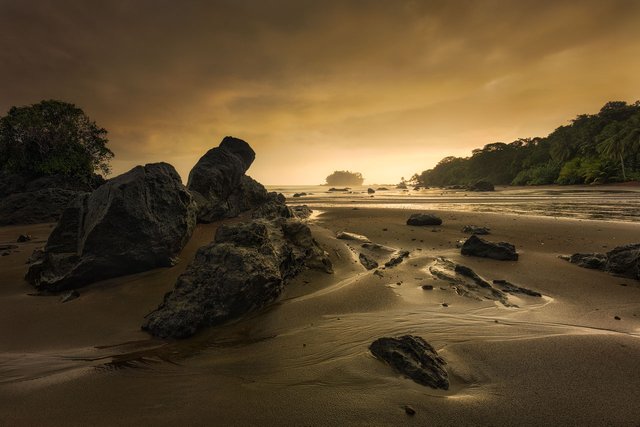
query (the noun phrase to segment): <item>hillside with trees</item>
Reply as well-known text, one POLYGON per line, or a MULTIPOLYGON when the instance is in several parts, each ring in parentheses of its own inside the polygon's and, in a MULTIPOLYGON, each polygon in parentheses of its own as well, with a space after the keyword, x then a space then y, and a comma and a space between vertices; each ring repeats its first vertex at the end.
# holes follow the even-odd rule
POLYGON ((467 185, 480 180, 486 180, 498 185, 591 184, 640 180, 640 101, 630 104, 620 101, 606 103, 596 115, 580 114, 568 124, 559 127, 546 137, 524 138, 508 143, 498 142, 485 145, 482 149, 473 150, 471 156, 465 158, 445 157, 434 168, 415 175, 412 179, 423 185, 438 186, 467 185))
POLYGON ((326 185, 337 186, 355 186, 362 185, 364 179, 361 173, 357 172, 345 171, 334 171, 333 173, 326 177, 326 185))

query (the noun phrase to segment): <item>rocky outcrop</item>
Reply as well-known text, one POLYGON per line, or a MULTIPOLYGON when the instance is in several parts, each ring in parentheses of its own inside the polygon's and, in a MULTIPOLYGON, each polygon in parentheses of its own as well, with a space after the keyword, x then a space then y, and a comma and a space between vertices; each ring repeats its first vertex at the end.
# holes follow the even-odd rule
POLYGON ((212 222, 220 219, 234 217, 245 211, 252 209, 267 201, 269 197, 267 191, 262 185, 245 174, 255 158, 255 153, 245 141, 227 135, 219 146, 210 150, 201 158, 190 172, 187 187, 194 197, 198 206, 197 222, 212 222))
POLYGON ((276 300, 283 290, 287 281, 301 271, 305 266, 331 272, 331 264, 325 253, 315 242, 307 225, 295 219, 280 218, 275 220, 257 219, 241 224, 220 226, 212 243, 199 249, 193 262, 179 278, 173 291, 166 295, 162 304, 148 316, 143 328, 155 336, 167 338, 184 338, 192 335, 202 327, 216 325, 263 307, 276 300))
POLYGON ((191 196, 182 184, 179 176, 171 165, 164 162, 135 167, 130 171, 112 179, 90 194, 86 193, 76 198, 65 211, 50 236, 42 253, 30 267, 26 277, 29 282, 42 290, 56 291, 78 287, 100 280, 173 264, 177 255, 189 239, 195 225, 195 206, 191 196))
POLYGON ((420 337, 411 335, 407 335, 396 338, 379 338, 372 343, 369 348, 374 356, 390 365, 395 371, 411 379, 417 383, 436 389, 448 390, 449 386, 448 374, 445 367, 446 363, 433 347, 420 337))
POLYGON ((424 213, 419 213, 415 214, 412 214, 405 224, 415 226, 433 226, 442 224, 442 219, 432 214, 424 213))
POLYGON ((514 261, 518 260, 518 253, 517 253, 514 245, 504 242, 493 243, 480 238, 474 234, 465 241, 461 248, 461 254, 463 255, 489 258, 497 260, 503 260, 514 261))
POLYGON ((0 225, 27 224, 57 221, 66 207, 79 195, 91 191, 105 182, 101 177, 97 175, 84 179, 73 178, 60 175, 37 177, 27 177, 16 174, 0 173, 0 225))
POLYGON ((493 191, 495 190, 494 185, 490 182, 482 180, 480 180, 469 186, 468 188, 470 191, 483 192, 493 191))
POLYGON ((593 253, 587 254, 579 253, 571 255, 568 259, 570 262, 586 268, 597 269, 619 276, 633 279, 640 280, 640 243, 636 243, 617 247, 605 254, 599 253, 593 253))
POLYGON ((468 225, 463 227, 462 231, 463 233, 481 235, 486 235, 490 234, 490 229, 486 227, 477 226, 473 225, 468 225))

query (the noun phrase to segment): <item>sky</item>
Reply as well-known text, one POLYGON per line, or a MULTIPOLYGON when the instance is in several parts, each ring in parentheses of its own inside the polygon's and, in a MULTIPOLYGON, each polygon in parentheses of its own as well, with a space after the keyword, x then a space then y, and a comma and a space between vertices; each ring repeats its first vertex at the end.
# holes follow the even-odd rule
POLYGON ((14 105, 29 105, 44 99, 58 99, 76 104, 109 133, 113 173, 120 174, 139 164, 161 161, 172 163, 185 181, 196 160, 228 134, 245 140, 256 150, 256 159, 248 173, 264 184, 321 184, 333 170, 361 171, 367 184, 394 183, 431 167, 447 155, 469 156, 472 149, 494 142, 509 142, 521 137, 543 136, 581 113, 596 113, 606 101, 619 100, 630 102, 640 99, 640 0, 537 0, 533 1, 407 0, 276 0, 176 1, 148 0, 70 1, 0 0, 0 116, 14 105))

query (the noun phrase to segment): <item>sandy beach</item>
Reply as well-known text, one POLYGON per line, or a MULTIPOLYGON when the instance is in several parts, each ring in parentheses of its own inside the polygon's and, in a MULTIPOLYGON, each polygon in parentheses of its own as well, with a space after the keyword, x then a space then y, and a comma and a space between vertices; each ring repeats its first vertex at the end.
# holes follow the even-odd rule
POLYGON ((1 228, 0 243, 10 243, 22 232, 35 237, 1 260, 0 319, 0 420, 2 425, 276 425, 622 425, 637 426, 639 419, 640 283, 572 265, 557 256, 577 252, 605 251, 639 239, 638 223, 588 220, 478 212, 432 211, 444 220, 438 227, 414 227, 404 224, 412 209, 324 207, 309 220, 316 239, 331 257, 335 271, 333 275, 309 270, 294 279, 278 302, 266 309, 222 327, 210 328, 185 341, 157 341, 139 329, 147 313, 154 309, 201 245, 209 242, 218 224, 199 225, 176 266, 105 281, 80 289, 81 298, 62 304, 57 296, 28 296, 34 290, 22 279, 30 253, 45 242, 52 224, 1 228), (367 346, 378 337, 417 334, 432 344, 446 361, 451 384, 449 391, 436 391, 403 378, 371 355, 367 346), (487 280, 502 279, 541 293, 542 297, 508 295, 512 308, 488 299, 478 300, 459 295, 447 283, 433 277, 428 270, 440 256, 469 267, 487 280), (521 259, 512 262, 462 256, 455 242, 468 237, 460 229, 469 224, 490 227, 489 240, 515 244, 521 259), (361 243, 334 238, 339 231, 358 233, 383 246, 410 251, 409 257, 396 267, 368 271, 356 260, 361 243), (414 417, 404 413, 405 404, 416 410, 414 417))

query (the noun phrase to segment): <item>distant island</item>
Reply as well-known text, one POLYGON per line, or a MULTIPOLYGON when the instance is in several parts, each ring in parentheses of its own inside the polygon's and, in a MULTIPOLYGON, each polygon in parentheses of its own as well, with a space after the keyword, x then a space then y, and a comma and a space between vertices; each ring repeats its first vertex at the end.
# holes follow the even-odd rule
POLYGON ((362 185, 364 180, 362 174, 358 172, 344 171, 334 171, 333 173, 326 177, 326 183, 323 185, 340 186, 346 186, 351 185, 355 186, 362 185))
POLYGON ((473 150, 471 157, 462 158, 450 156, 443 159, 433 168, 414 175, 412 180, 426 186, 467 185, 482 180, 498 185, 595 184, 640 180, 640 100, 630 105, 621 101, 607 102, 598 113, 593 115, 583 114, 578 116, 568 125, 561 126, 546 137, 524 138, 508 143, 498 142, 485 145, 482 149, 473 150))

